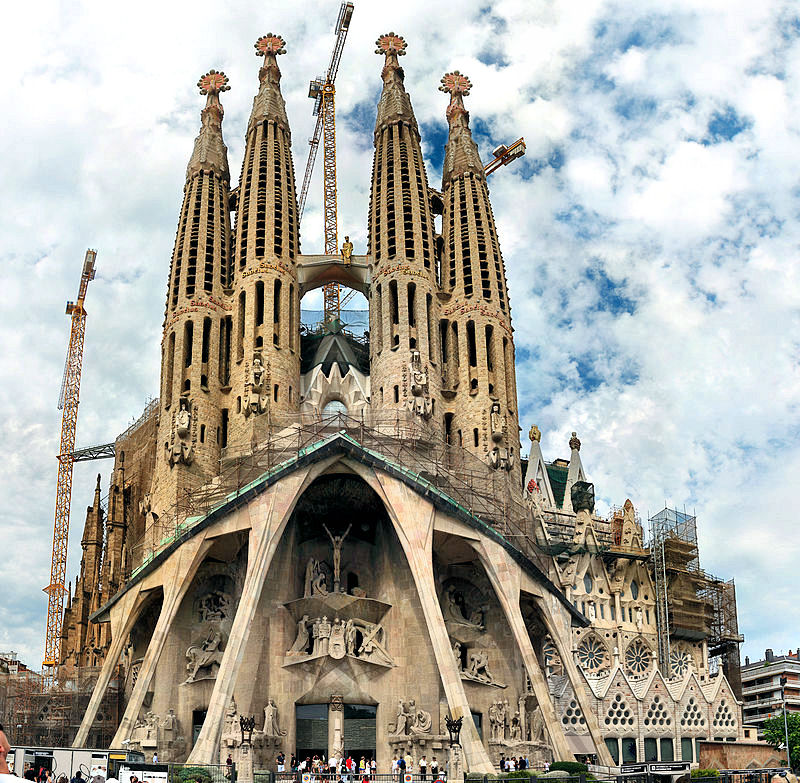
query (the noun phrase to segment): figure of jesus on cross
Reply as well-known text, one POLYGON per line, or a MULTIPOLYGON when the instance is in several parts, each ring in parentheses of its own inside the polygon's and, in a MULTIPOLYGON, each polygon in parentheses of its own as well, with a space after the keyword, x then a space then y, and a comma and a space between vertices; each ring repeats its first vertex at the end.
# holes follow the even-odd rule
POLYGON ((350 524, 345 532, 339 536, 334 536, 323 522, 323 527, 331 540, 333 551, 333 561, 334 581, 333 592, 340 592, 341 553, 344 540, 347 536, 352 528, 352 524, 350 524))

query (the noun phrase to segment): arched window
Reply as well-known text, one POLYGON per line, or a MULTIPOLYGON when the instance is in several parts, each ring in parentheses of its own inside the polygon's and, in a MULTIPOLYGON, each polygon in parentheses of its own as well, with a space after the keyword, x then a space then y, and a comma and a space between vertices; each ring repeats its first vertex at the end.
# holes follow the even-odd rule
POLYGON ((639 587, 637 581, 633 580, 631 583, 631 595, 634 601, 638 599, 639 591, 639 587))
POLYGON ((583 582, 586 594, 588 594, 592 592, 593 585, 593 581, 591 576, 588 572, 584 574, 583 582))
POLYGON ((325 417, 334 416, 347 413, 347 407, 340 400, 331 400, 323 407, 322 416, 325 417))

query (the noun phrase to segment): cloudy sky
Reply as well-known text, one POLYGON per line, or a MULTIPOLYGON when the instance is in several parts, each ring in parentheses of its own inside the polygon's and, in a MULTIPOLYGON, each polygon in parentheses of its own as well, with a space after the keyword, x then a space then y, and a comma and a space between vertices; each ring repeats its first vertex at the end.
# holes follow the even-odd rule
MULTIPOLYGON (((430 180, 438 186, 446 129, 440 76, 457 67, 475 84, 467 103, 482 154, 524 135, 529 154, 490 178, 493 204, 509 276, 523 429, 539 424, 546 457, 568 456, 569 432, 581 436, 583 461, 605 511, 631 497, 643 519, 668 505, 697 513, 703 568, 736 581, 745 654, 800 647, 798 540, 795 521, 799 452, 800 154, 800 16, 795 2, 779 0, 496 0, 358 2, 336 87, 340 226, 364 252, 375 104, 379 95, 381 59, 373 53, 376 36, 391 30, 406 36, 409 52, 402 62, 423 136, 430 180)), ((286 37, 288 54, 280 60, 293 137, 296 170, 301 178, 313 125, 307 83, 327 67, 338 1, 218 3, 141 0, 135 4, 44 0, 18 4, 4 14, 0 199, 0 280, 2 284, 0 432, 5 464, 0 474, 0 649, 14 649, 33 667, 42 660, 59 430, 57 403, 69 326, 63 303, 75 297, 85 247, 98 248, 97 278, 90 287, 78 446, 114 440, 158 390, 159 344, 168 269, 185 172, 204 99, 197 95, 196 80, 212 66, 229 74, 232 90, 223 96, 231 171, 240 171, 244 129, 257 84, 256 38, 272 30, 286 37)), ((76 465, 69 575, 77 574, 83 516, 99 469, 107 492, 109 461, 76 465)), ((302 228, 304 252, 321 251, 320 181, 313 185, 302 228)))

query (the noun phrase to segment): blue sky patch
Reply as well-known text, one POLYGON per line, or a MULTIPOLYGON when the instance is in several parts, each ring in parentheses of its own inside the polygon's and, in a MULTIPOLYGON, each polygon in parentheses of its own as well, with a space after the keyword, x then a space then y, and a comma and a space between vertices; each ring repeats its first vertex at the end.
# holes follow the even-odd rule
POLYGON ((727 106, 724 111, 716 111, 712 114, 708 124, 707 134, 702 143, 706 146, 731 140, 740 133, 751 127, 752 123, 749 119, 741 117, 732 106, 727 106))
POLYGON ((624 281, 618 284, 609 277, 600 265, 587 268, 584 277, 593 284, 597 291, 598 301, 596 310, 608 312, 615 316, 625 313, 632 315, 636 309, 636 301, 624 293, 626 286, 624 281))

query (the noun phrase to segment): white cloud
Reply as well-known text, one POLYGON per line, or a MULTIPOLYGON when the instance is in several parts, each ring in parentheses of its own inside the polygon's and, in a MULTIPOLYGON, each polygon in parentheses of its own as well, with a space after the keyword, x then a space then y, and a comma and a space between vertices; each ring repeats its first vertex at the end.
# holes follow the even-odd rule
MULTIPOLYGON (((737 580, 741 622, 750 655, 796 645, 797 544, 791 516, 798 468, 800 291, 799 252, 800 23, 789 1, 674 0, 668 3, 501 0, 490 8, 475 0, 453 7, 411 0, 400 4, 358 2, 337 85, 340 224, 364 247, 374 105, 380 86, 380 60, 373 52, 376 35, 392 29, 407 37, 406 79, 420 123, 443 132, 445 100, 435 87, 451 67, 467 72, 475 85, 467 106, 489 134, 478 138, 485 156, 495 144, 526 136, 528 157, 493 175, 490 185, 508 272, 518 352, 523 431, 535 420, 543 429, 546 456, 566 456, 569 431, 579 430, 586 467, 604 504, 621 504, 629 495, 644 516, 667 502, 697 510, 704 567, 737 580), (709 123, 720 115, 743 128, 731 138, 710 138, 709 123)), ((59 429, 57 398, 68 328, 63 301, 74 296, 84 248, 98 246, 98 278, 91 286, 78 442, 106 442, 124 428, 158 387, 159 342, 167 273, 186 167, 202 104, 194 83, 209 67, 223 68, 231 78, 224 126, 235 180, 241 163, 243 131, 257 83, 253 41, 270 29, 286 36, 288 53, 281 61, 298 178, 302 176, 313 123, 306 84, 327 66, 337 3, 238 4, 236 13, 205 0, 127 5, 46 2, 16 5, 6 16, 0 201, 0 278, 3 300, 0 431, 7 458, 0 480, 0 534, 20 554, 0 571, 0 648, 17 648, 35 666, 41 655, 59 429)), ((80 527, 99 467, 107 487, 107 462, 76 467, 69 572, 78 570, 80 527)), ((303 249, 312 253, 321 247, 320 185, 315 180, 303 225, 303 249)))

